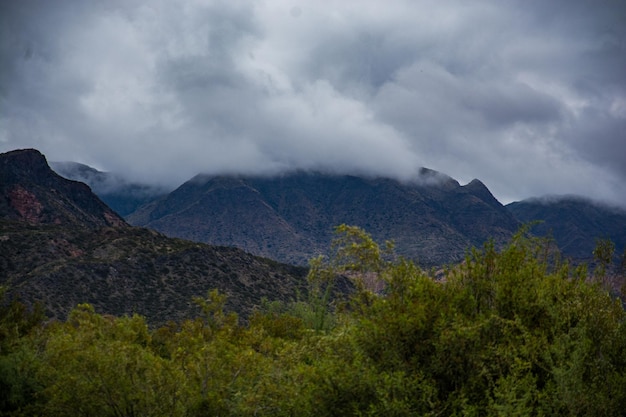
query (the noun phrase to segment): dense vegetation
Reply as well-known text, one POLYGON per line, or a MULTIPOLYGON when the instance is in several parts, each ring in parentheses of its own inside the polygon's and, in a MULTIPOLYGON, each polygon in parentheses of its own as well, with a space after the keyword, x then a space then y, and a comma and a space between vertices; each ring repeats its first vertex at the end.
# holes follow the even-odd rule
POLYGON ((359 228, 341 226, 330 256, 313 260, 309 276, 309 300, 290 304, 268 303, 243 326, 235 315, 224 312, 225 297, 216 290, 194 300, 203 313, 197 318, 150 330, 142 316, 118 317, 100 315, 89 305, 78 305, 65 322, 44 323, 40 312, 26 310, 19 302, 5 303, 0 312, 0 415, 95 416, 221 416, 225 415, 320 416, 378 415, 393 416, 497 416, 555 415, 572 416, 619 416, 626 408, 626 315, 621 303, 599 281, 589 282, 587 270, 562 263, 548 244, 519 232, 508 246, 498 252, 491 243, 468 254, 463 264, 449 269, 437 280, 407 260, 394 258, 390 247, 381 248, 359 228), (356 293, 343 303, 330 296, 333 282, 338 274, 348 275, 359 283, 356 293))

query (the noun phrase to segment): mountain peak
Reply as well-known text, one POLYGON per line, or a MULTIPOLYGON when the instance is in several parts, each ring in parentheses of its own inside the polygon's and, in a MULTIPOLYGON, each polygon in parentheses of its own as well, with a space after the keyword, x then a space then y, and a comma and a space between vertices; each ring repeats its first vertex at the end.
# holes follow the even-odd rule
POLYGON ((0 154, 0 218, 27 222, 33 224, 72 224, 82 227, 96 228, 106 226, 113 226, 118 227, 127 225, 123 219, 108 207, 83 183, 65 179, 56 174, 49 166, 44 155, 34 149, 23 149, 0 154))
POLYGON ((3 182, 20 179, 21 180, 33 180, 46 175, 50 168, 47 163, 46 158, 38 150, 32 149, 21 149, 8 152, 2 155, 0 159, 0 169, 2 173, 3 182))
POLYGON ((478 197, 485 202, 491 205, 495 205, 499 206, 501 205, 488 188, 483 182, 477 179, 474 179, 464 186, 463 187, 466 191, 478 197))
POLYGON ((427 185, 435 185, 440 187, 444 189, 450 190, 458 187, 461 185, 455 179, 441 172, 427 168, 423 167, 420 168, 418 176, 419 182, 423 183, 427 185))

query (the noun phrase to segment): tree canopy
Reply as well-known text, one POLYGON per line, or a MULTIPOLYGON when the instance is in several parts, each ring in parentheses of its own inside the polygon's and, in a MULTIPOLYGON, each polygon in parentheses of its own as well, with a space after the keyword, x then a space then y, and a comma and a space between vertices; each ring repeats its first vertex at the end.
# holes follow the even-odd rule
MULTIPOLYGON (((308 298, 291 304, 267 303, 242 325, 234 314, 224 311, 225 295, 215 291, 194 299, 201 309, 201 316, 150 330, 142 316, 101 316, 89 304, 78 305, 66 322, 46 323, 40 312, 29 310, 17 302, 5 302, 0 312, 0 416, 48 416, 308 416, 503 416, 621 416, 626 408, 626 315, 622 303, 599 281, 591 280, 585 268, 564 264, 547 241, 530 237, 523 228, 504 249, 497 249, 493 243, 469 250, 464 262, 436 273, 424 271, 408 260, 394 257, 390 243, 381 248, 363 229, 344 225, 337 228, 337 237, 328 256, 313 259, 308 279, 311 288, 308 298), (340 274, 354 280, 356 291, 344 300, 330 296, 334 282, 340 274)), ((605 258, 611 246, 605 243, 596 254, 605 258)))

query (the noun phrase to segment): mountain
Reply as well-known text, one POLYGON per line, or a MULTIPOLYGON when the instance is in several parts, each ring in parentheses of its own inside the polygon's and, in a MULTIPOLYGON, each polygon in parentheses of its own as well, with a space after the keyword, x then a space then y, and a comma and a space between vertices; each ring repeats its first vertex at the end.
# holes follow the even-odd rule
POLYGON ((167 193, 166 189, 156 186, 131 182, 116 174, 100 171, 86 165, 74 162, 49 162, 52 169, 65 178, 86 183, 100 199, 121 216, 125 216, 135 211, 138 207, 161 197, 167 193))
POLYGON ((105 204, 83 183, 68 180, 61 177, 51 170, 44 156, 38 151, 31 149, 13 151, 0 155, 0 219, 23 221, 32 224, 51 224, 86 227, 91 229, 106 226, 127 227, 126 222, 105 204))
POLYGON ((19 222, 0 221, 0 285, 9 285, 10 294, 31 304, 36 301, 42 302, 49 317, 64 319, 69 311, 79 303, 92 303, 99 313, 118 315, 138 313, 145 316, 150 324, 161 325, 168 321, 191 317, 197 313, 192 302, 194 296, 205 296, 209 290, 216 288, 228 295, 226 310, 236 312, 245 319, 262 303, 262 299, 287 301, 296 299, 298 293, 306 294, 306 270, 256 257, 236 248, 218 247, 169 238, 147 229, 110 227, 93 230, 55 225, 30 225, 19 222))
MULTIPOLYGON (((87 185, 62 178, 50 169, 44 156, 36 150, 19 150, 0 155, 0 285, 9 287, 9 296, 16 296, 28 304, 39 301, 43 303, 49 316, 63 319, 77 303, 91 302, 98 312, 116 315, 138 313, 144 315, 153 326, 191 316, 197 312, 191 300, 195 296, 204 296, 210 290, 216 288, 229 296, 226 307, 230 311, 236 311, 245 319, 264 299, 288 301, 296 299, 298 293, 306 294, 306 270, 255 256, 235 248, 218 247, 166 237, 154 231, 130 226, 93 194, 87 185)), ((339 290, 350 291, 350 283, 342 281, 339 290)))
POLYGON ((141 207, 126 218, 131 224, 148 227, 170 236, 214 244, 236 246, 252 253, 285 262, 303 265, 312 257, 327 250, 335 226, 343 223, 363 227, 378 241, 393 240, 400 255, 416 260, 423 266, 440 265, 460 261, 470 245, 481 246, 489 237, 503 243, 519 227, 517 222, 480 181, 475 180, 464 186, 446 175, 423 168, 420 174, 413 182, 404 183, 391 179, 300 172, 271 177, 219 176, 197 176, 163 198, 141 207))
POLYGON ((622 255, 626 247, 626 210, 597 202, 585 198, 574 196, 554 196, 548 197, 529 199, 508 204, 506 207, 516 218, 525 223, 540 221, 541 223, 534 225, 531 230, 535 234, 541 236, 551 235, 555 240, 563 255, 577 261, 589 262, 593 260, 593 252, 597 240, 608 238, 614 242, 616 250, 616 257, 622 255))

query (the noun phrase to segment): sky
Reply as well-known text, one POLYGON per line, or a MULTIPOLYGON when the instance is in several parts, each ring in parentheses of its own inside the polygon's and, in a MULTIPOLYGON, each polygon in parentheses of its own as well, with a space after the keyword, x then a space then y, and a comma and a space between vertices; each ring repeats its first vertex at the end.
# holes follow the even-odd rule
POLYGON ((76 161, 138 181, 176 187, 196 174, 275 174, 295 169, 412 179, 423 166, 448 174, 463 184, 478 177, 502 203, 549 194, 575 194, 626 206, 626 3, 622 0, 311 0, 223 0, 0 0, 0 152, 26 148, 38 148, 51 161, 76 161))

